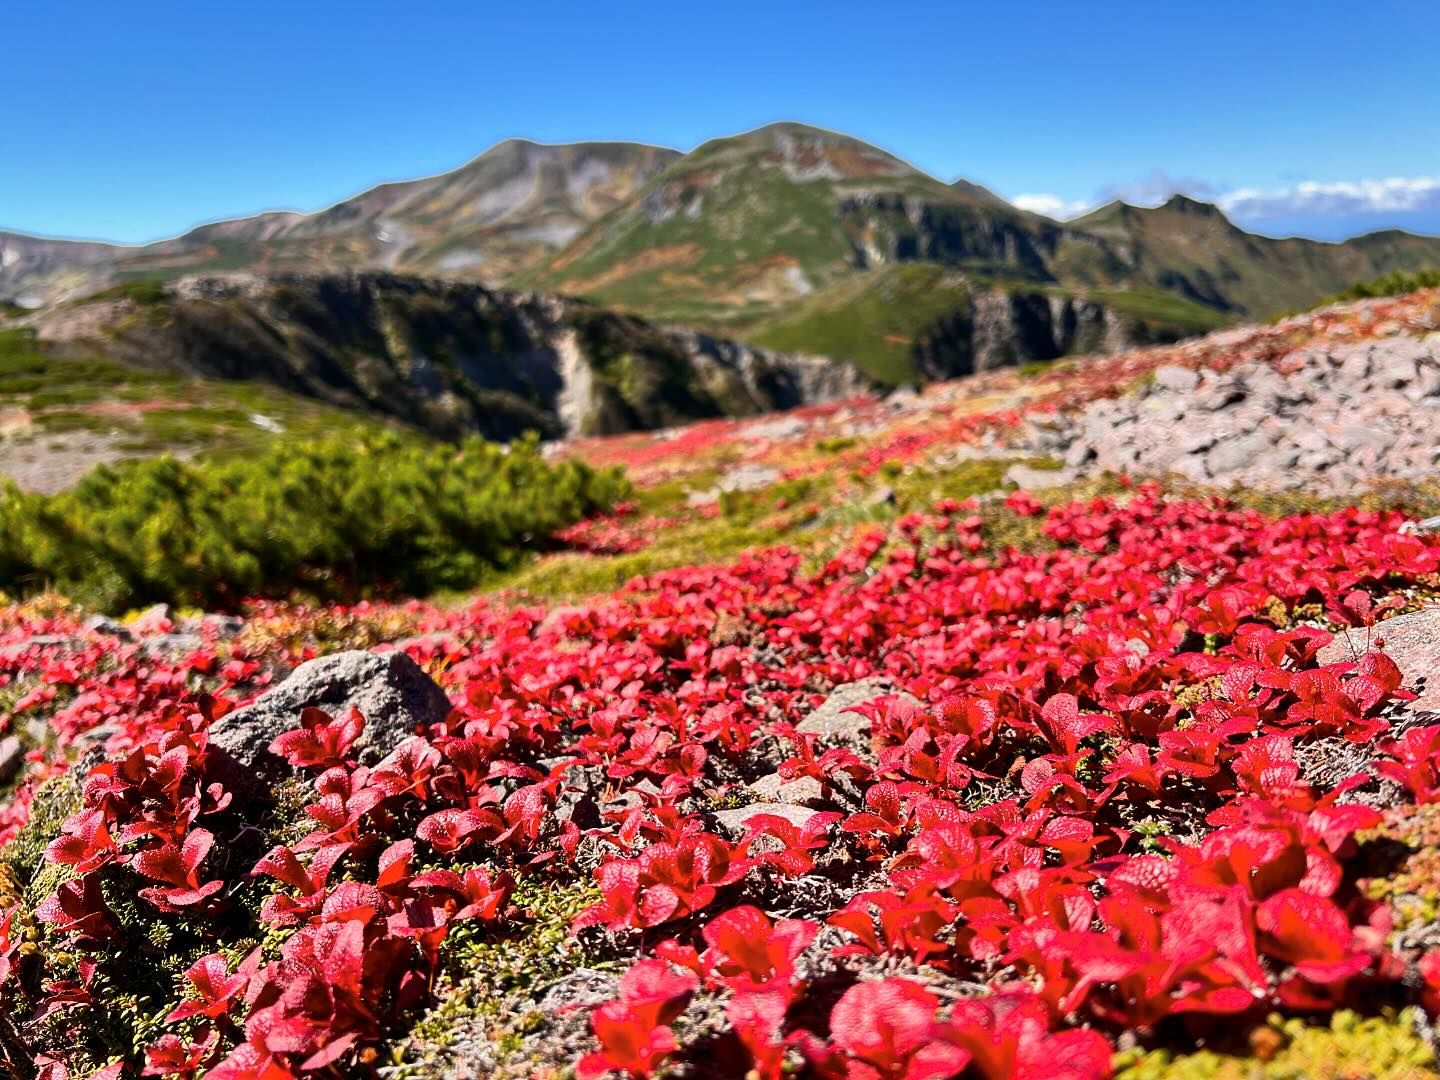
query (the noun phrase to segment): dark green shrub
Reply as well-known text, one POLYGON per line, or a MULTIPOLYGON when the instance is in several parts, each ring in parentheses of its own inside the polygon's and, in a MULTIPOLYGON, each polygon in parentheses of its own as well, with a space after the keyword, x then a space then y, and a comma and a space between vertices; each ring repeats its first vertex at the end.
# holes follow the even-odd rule
POLYGON ((1337 302, 1402 295, 1428 288, 1440 287, 1440 269, 1422 269, 1411 271, 1396 270, 1366 282, 1357 283, 1326 302, 1337 302))
POLYGON ((393 435, 278 442, 257 455, 221 461, 183 462, 170 456, 96 469, 72 489, 48 497, 0 487, 0 588, 13 593, 50 587, 112 611, 155 601, 222 607, 248 596, 278 596, 299 592, 337 600, 369 595, 419 595, 445 588, 465 588, 495 569, 511 566, 557 529, 610 504, 629 491, 623 476, 572 462, 546 463, 533 437, 504 448, 475 438, 458 445, 428 443, 393 435))

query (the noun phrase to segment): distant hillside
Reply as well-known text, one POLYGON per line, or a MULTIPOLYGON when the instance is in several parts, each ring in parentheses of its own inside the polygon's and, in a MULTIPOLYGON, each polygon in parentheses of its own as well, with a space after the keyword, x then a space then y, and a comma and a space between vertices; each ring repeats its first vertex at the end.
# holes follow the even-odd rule
POLYGON ((1336 244, 1257 237, 1234 226, 1218 208, 1179 196, 1156 210, 1116 203, 1064 225, 1020 210, 968 180, 945 185, 881 150, 844 135, 793 124, 780 124, 706 144, 675 162, 565 248, 518 278, 526 285, 583 295, 652 317, 717 327, 751 340, 849 358, 891 382, 933 365, 937 339, 956 372, 1008 357, 1043 359, 1102 343, 1105 349, 1172 339, 1232 321, 1305 306, 1353 282, 1392 270, 1440 265, 1440 239, 1387 231, 1336 244), (1012 297, 997 325, 1016 328, 1010 339, 966 345, 974 298, 998 286, 1012 297), (1104 333, 1067 333, 1062 311, 1052 332, 1040 326, 1038 294, 1064 298, 1104 333), (897 275, 900 266, 925 266, 927 270, 897 275))
POLYGON ((39 349, 33 328, 0 322, 0 480, 12 479, 27 490, 54 491, 69 486, 95 465, 168 452, 183 456, 201 453, 235 456, 259 451, 281 435, 312 437, 373 431, 379 426, 403 429, 403 425, 285 392, 263 382, 207 379, 192 375, 138 369, 76 350, 65 356, 39 349))
POLYGON ((202 272, 304 273, 379 270, 577 296, 654 321, 698 327, 714 335, 850 359, 885 381, 1175 338, 1231 322, 1306 307, 1359 281, 1398 271, 1440 267, 1440 238, 1382 231, 1338 244, 1256 236, 1236 227, 1214 206, 1179 195, 1156 209, 1114 203, 1064 224, 1017 208, 966 179, 947 184, 856 138, 795 123, 781 123, 705 143, 687 154, 628 142, 546 146, 520 140, 503 142, 457 170, 432 178, 382 185, 315 214, 273 213, 203 226, 173 240, 136 248, 0 234, 0 297, 39 303, 84 295, 104 286, 202 272))
POLYGON ((196 276, 118 286, 81 301, 62 304, 28 320, 41 348, 56 356, 100 356, 136 369, 261 384, 338 407, 382 416, 449 438, 475 432, 504 440, 533 429, 548 437, 659 428, 706 417, 746 415, 857 394, 872 385, 853 366, 828 359, 777 353, 686 330, 664 328, 578 300, 490 289, 478 284, 381 273, 196 276))
MULTIPOLYGON (((1355 284, 1389 272, 1440 266, 1440 238, 1424 237, 1393 230, 1369 234, 1338 244, 1298 238, 1276 239, 1248 233, 1233 224, 1216 206, 1177 195, 1158 208, 1141 208, 1116 201, 1070 223, 1074 227, 1102 241, 1120 256, 1126 269, 1113 283, 1120 286, 1147 285, 1233 315, 1262 319, 1283 310, 1300 308, 1355 284)), ((1062 260, 1055 269, 1063 277, 1069 269, 1062 260)))
POLYGON ((930 263, 901 263, 846 277, 751 323, 737 324, 733 330, 748 341, 780 350, 812 350, 853 362, 884 383, 895 384, 926 378, 948 378, 1001 367, 1073 355, 1107 353, 1142 344, 1168 342, 1216 328, 1226 320, 1221 313, 1192 302, 1152 290, 1091 290, 1077 294, 1058 286, 988 282, 930 263))

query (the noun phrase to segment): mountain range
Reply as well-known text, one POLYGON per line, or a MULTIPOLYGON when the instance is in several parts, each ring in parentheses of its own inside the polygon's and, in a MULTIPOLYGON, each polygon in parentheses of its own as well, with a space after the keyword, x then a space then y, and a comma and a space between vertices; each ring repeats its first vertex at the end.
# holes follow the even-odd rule
POLYGON ((1064 224, 1017 208, 978 184, 942 181, 859 139, 799 124, 781 123, 703 144, 689 153, 623 141, 552 145, 506 140, 453 172, 414 181, 383 184, 315 213, 274 212, 204 225, 173 239, 136 247, 0 233, 0 298, 29 306, 75 303, 96 290, 141 281, 242 271, 262 275, 373 271, 580 297, 616 311, 772 348, 851 360, 883 384, 959 374, 986 367, 1180 337, 1234 321, 1306 306, 1357 281, 1393 270, 1440 266, 1440 239, 1386 230, 1339 243, 1261 237, 1243 231, 1214 206, 1178 195, 1155 209, 1114 203, 1064 224))

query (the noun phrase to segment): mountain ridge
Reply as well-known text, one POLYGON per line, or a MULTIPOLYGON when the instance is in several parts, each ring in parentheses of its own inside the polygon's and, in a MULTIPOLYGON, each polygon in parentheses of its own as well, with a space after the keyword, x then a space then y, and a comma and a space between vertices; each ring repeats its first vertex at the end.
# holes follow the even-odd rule
POLYGON ((381 182, 313 212, 279 209, 205 222, 167 239, 136 245, 45 237, 0 230, 0 295, 49 303, 134 277, 231 270, 407 268, 413 271, 465 271, 467 265, 444 265, 445 251, 435 252, 436 245, 450 245, 452 256, 466 257, 465 242, 484 237, 493 278, 504 277, 548 246, 556 246, 626 193, 631 185, 680 153, 666 148, 616 140, 549 144, 514 138, 498 143, 454 169, 414 179, 381 182), (402 218, 389 235, 380 227, 389 212, 402 218), (505 222, 518 210, 526 211, 518 222, 505 222), (72 251, 74 259, 57 259, 59 251, 72 251))
MULTIPOLYGON (((1353 283, 1393 271, 1440 266, 1440 239, 1385 229, 1341 242, 1259 236, 1237 227, 1217 205, 1180 194, 1153 208, 1115 201, 1065 223, 1021 209, 970 180, 941 181, 896 154, 839 131, 783 121, 704 141, 688 153, 622 140, 547 144, 519 138, 503 140, 455 169, 412 180, 382 182, 316 212, 274 211, 204 224, 166 241, 128 248, 0 233, 0 298, 55 301, 134 279, 199 273, 387 271, 582 297, 629 314, 743 340, 782 339, 796 347, 866 364, 880 335, 905 356, 885 359, 870 370, 890 381, 921 375, 943 341, 997 288, 1035 311, 1050 301, 1142 316, 1141 337, 1132 337, 1109 316, 1103 341, 1121 344, 1171 339, 1213 324, 1302 308, 1353 283), (869 276, 909 264, 939 267, 944 280, 966 279, 947 309, 906 283, 899 319, 869 303, 870 321, 848 317, 849 341, 824 333, 797 338, 798 328, 820 325, 828 297, 838 304, 869 276)), ((1023 355, 1027 350, 1002 348, 997 355, 1023 355)))

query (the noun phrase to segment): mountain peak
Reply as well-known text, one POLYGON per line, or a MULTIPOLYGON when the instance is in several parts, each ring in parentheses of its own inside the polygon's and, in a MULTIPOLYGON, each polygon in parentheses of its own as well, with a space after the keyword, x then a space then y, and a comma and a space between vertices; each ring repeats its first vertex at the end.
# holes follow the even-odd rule
POLYGON ((1180 192, 1175 192, 1159 209, 1171 212, 1191 214, 1199 216, 1224 217, 1223 211, 1216 204, 1199 200, 1180 192))
POLYGON ((916 169, 891 153, 853 136, 793 121, 780 121, 733 135, 708 140, 683 160, 690 167, 741 169, 778 167, 795 177, 806 176, 834 179, 921 175, 916 169))

